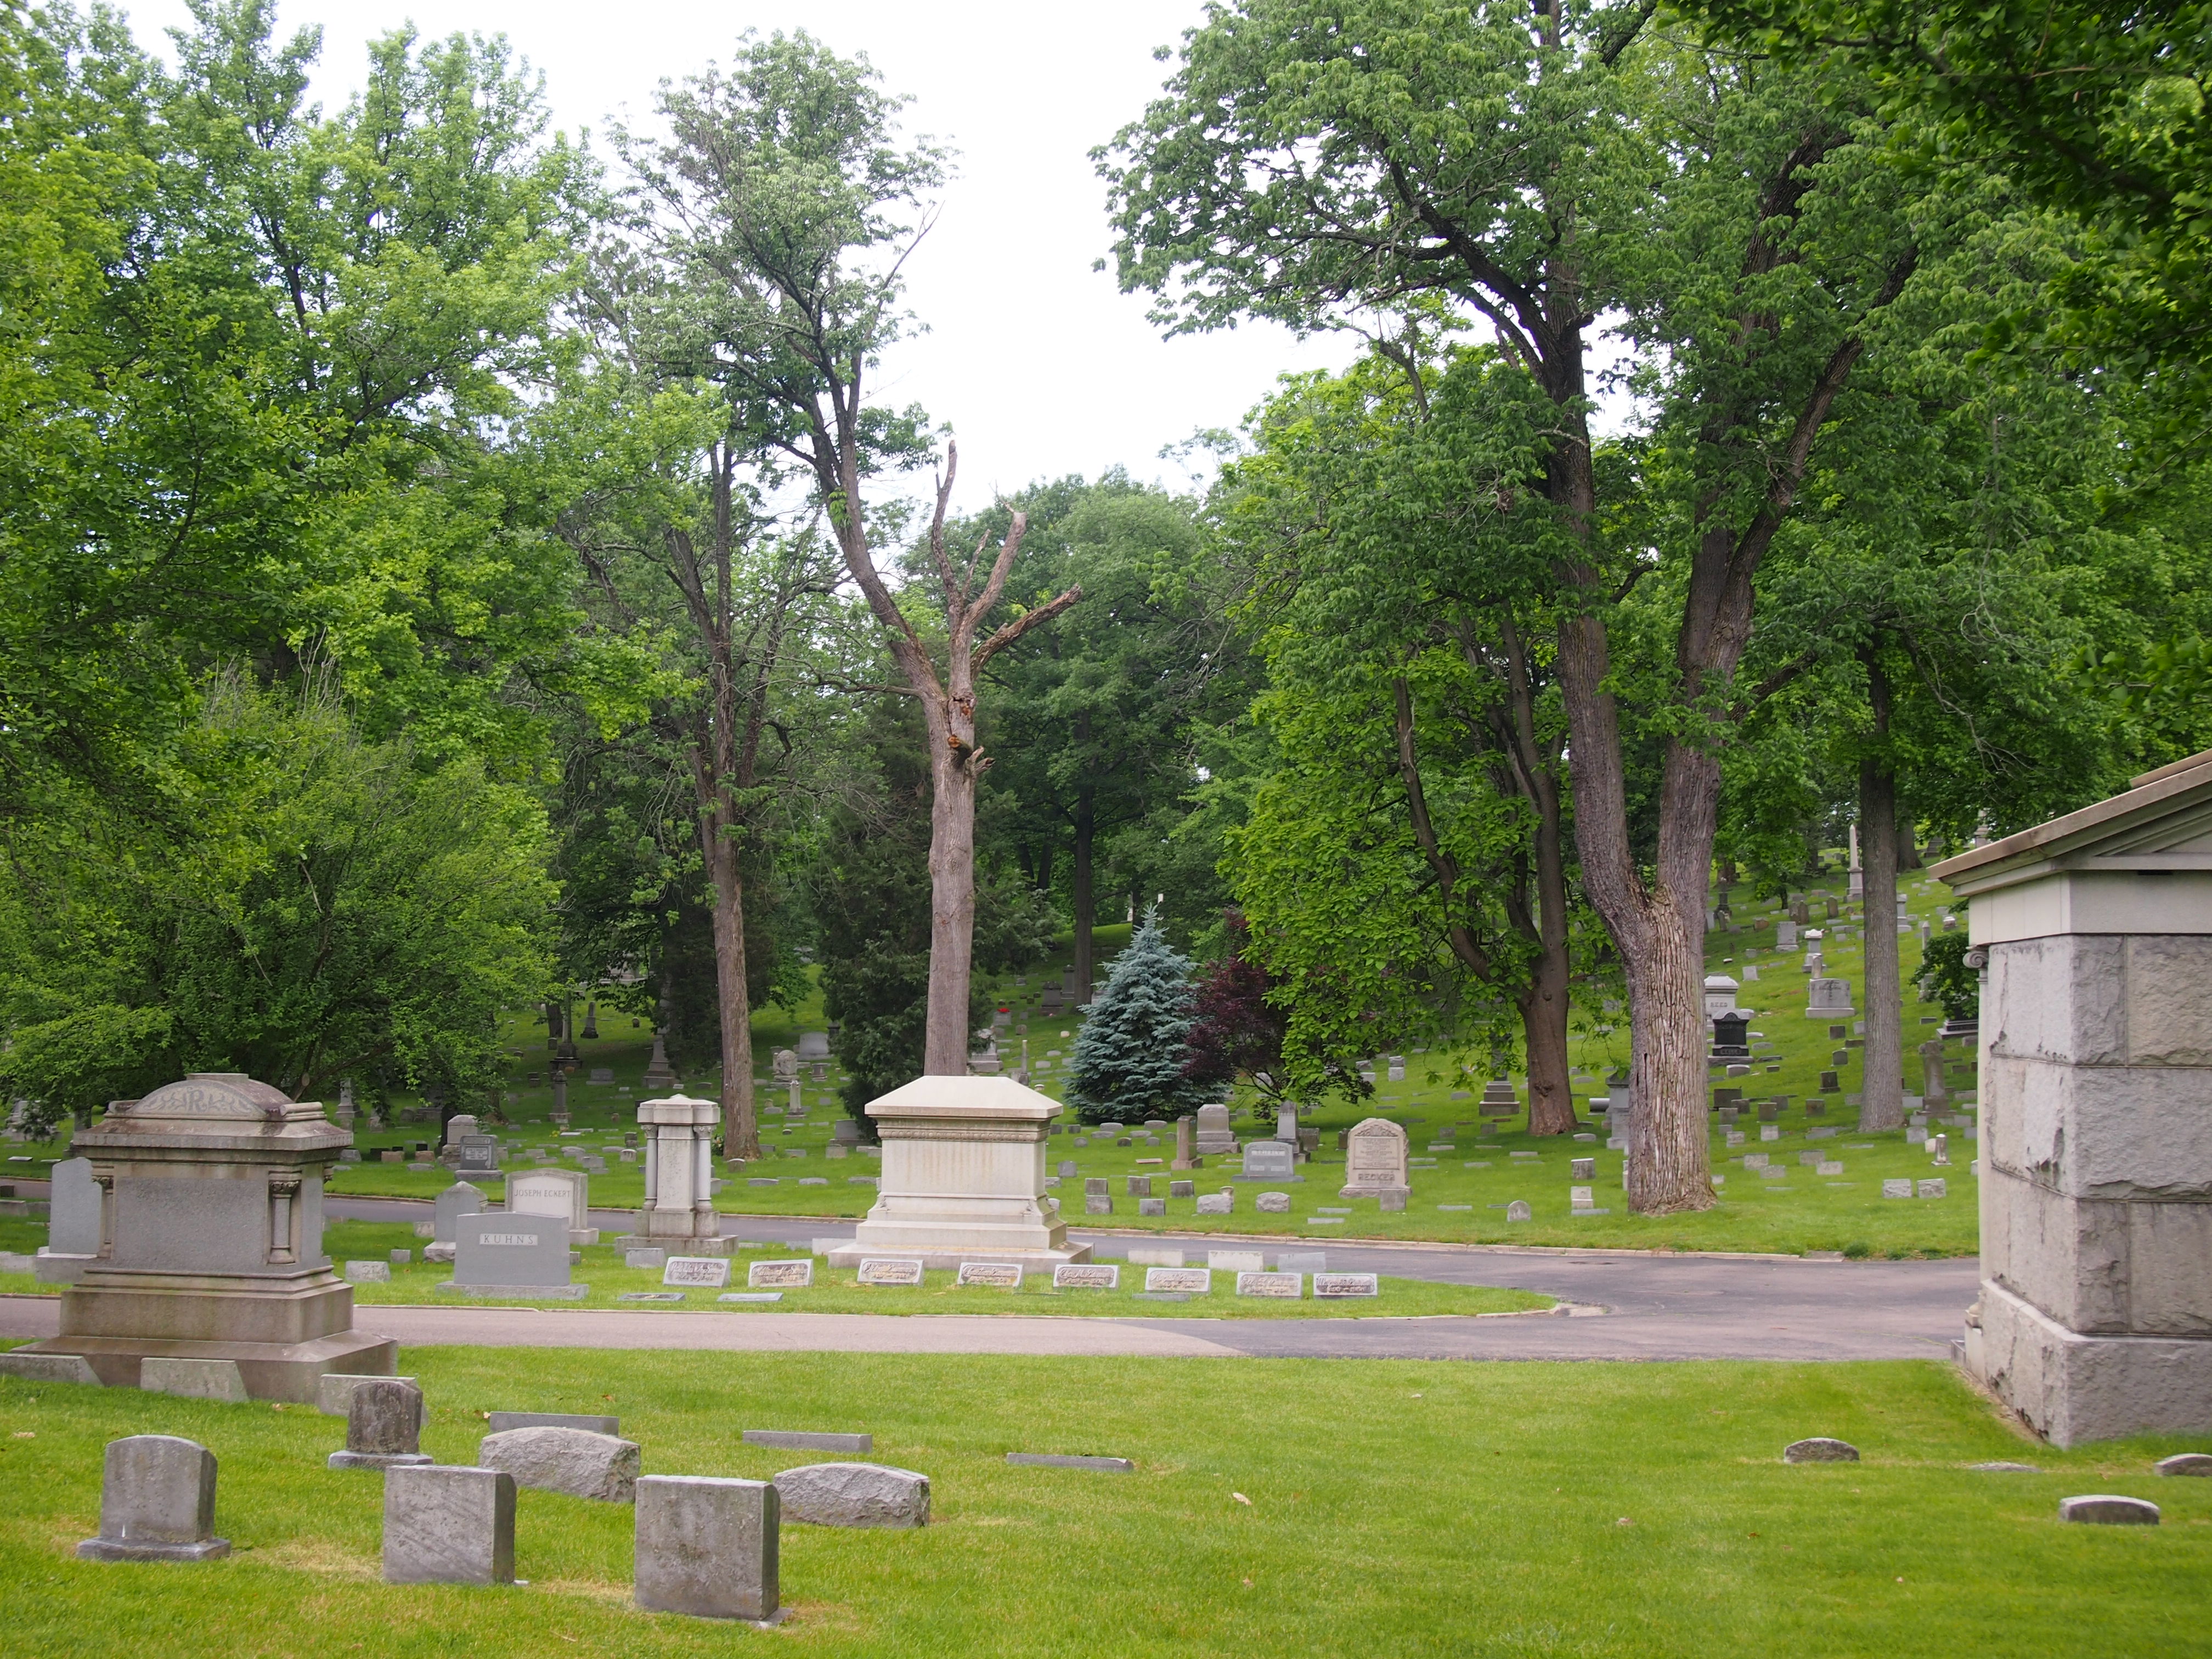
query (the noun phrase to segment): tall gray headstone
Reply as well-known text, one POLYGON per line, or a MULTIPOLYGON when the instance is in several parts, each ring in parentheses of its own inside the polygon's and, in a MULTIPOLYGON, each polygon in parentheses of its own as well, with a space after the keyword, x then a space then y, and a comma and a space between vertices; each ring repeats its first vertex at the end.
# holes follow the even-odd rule
POLYGON ((484 1195, 481 1189, 466 1182, 458 1182, 436 1195, 434 1205, 434 1242, 451 1244, 458 1242, 457 1224, 461 1216, 482 1212, 484 1206, 484 1195))
POLYGON ((94 1256, 101 1243, 101 1189, 93 1178, 91 1160, 79 1157, 58 1163, 52 1167, 50 1190, 51 1206, 48 1249, 55 1255, 94 1256))
POLYGON ((1346 1197, 1390 1196, 1402 1200, 1409 1191, 1407 1175, 1408 1139, 1402 1127, 1386 1119, 1370 1118, 1356 1126, 1346 1135, 1347 1179, 1339 1195, 1346 1197))
POLYGON ((516 1486, 513 1476, 502 1471, 458 1466, 424 1465, 392 1467, 385 1474, 383 1566, 386 1583, 513 1583, 516 1486))
POLYGON ((780 1517, 778 1492, 770 1482, 697 1476, 648 1476, 638 1480, 635 1489, 634 1595, 641 1609, 763 1622, 776 1618, 780 1608, 780 1517))
POLYGON ((100 1561, 207 1560, 228 1555, 229 1542, 213 1534, 217 1461, 205 1447, 177 1437, 143 1434, 109 1442, 105 1454, 100 1535, 79 1543, 76 1551, 80 1559, 100 1561))

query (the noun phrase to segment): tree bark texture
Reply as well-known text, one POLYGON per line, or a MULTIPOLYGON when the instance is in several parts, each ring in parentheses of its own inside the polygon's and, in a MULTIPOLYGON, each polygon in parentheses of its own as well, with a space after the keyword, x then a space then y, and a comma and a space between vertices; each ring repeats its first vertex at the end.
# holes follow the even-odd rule
POLYGON ((1875 736, 1859 763, 1859 796, 1864 920, 1864 1030, 1860 1132, 1895 1129, 1903 1123, 1902 999, 1896 908, 1899 839, 1894 776, 1888 743, 1892 692, 1875 652, 1863 652, 1875 736))

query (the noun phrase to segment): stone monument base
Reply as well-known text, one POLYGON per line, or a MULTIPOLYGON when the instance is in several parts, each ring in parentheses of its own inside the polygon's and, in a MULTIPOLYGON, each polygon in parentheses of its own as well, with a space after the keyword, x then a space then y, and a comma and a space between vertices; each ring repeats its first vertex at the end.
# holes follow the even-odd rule
POLYGON ((251 1398, 309 1404, 317 1401, 320 1378, 326 1373, 389 1376, 396 1372, 397 1340, 349 1329, 332 1334, 295 1343, 149 1339, 145 1337, 65 1335, 31 1344, 15 1352, 81 1355, 104 1386, 137 1389, 140 1384, 140 1364, 149 1358, 214 1359, 235 1361, 251 1398))
POLYGON ((76 1553, 79 1559, 103 1562, 202 1561, 226 1558, 232 1553, 229 1540, 219 1537, 179 1543, 149 1542, 127 1542, 94 1537, 78 1543, 76 1553))
POLYGON ((2094 1335, 2072 1331, 1996 1284, 1984 1280, 1979 1303, 1979 1326, 1967 1328, 1963 1361, 1969 1374, 2018 1412, 2031 1427, 2061 1449, 2087 1442, 2151 1433, 2185 1434, 2203 1432, 2212 1395, 2212 1340, 2136 1335, 2094 1335))
POLYGON ((1007 1077, 937 1077, 921 1078, 870 1103, 866 1111, 882 1135, 883 1166, 877 1200, 858 1227, 854 1243, 830 1252, 830 1265, 846 1267, 873 1255, 919 1259, 932 1268, 948 1268, 967 1261, 1018 1262, 1033 1269, 1090 1260, 1089 1246, 1070 1245, 1057 1202, 1044 1194, 1045 1144, 1049 1122, 1060 1110, 1059 1103, 1007 1077))
POLYGON ((588 1295, 589 1284, 572 1284, 565 1285, 461 1285, 450 1279, 432 1286, 434 1295, 494 1298, 508 1301, 580 1301, 588 1295))

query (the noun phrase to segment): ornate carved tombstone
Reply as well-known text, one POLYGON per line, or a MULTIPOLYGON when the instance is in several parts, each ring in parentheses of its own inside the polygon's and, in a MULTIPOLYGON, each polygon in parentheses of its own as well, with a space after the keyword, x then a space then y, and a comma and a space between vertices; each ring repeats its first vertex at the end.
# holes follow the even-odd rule
POLYGON ((712 1144, 721 1109, 712 1102, 678 1095, 641 1103, 637 1117, 645 1142, 645 1202, 641 1211, 637 1237, 642 1242, 720 1237, 720 1222, 712 1203, 712 1144))
POLYGON ((352 1292, 322 1252, 323 1173, 351 1139, 315 1103, 299 1103, 242 1073, 198 1073, 110 1111, 97 1126, 76 1132, 71 1150, 88 1160, 102 1195, 95 1261, 61 1297, 60 1334, 31 1351, 82 1354, 105 1384, 137 1387, 141 1361, 149 1358, 233 1359, 254 1397, 313 1402, 322 1374, 388 1375, 394 1370, 396 1344, 353 1329, 352 1292))

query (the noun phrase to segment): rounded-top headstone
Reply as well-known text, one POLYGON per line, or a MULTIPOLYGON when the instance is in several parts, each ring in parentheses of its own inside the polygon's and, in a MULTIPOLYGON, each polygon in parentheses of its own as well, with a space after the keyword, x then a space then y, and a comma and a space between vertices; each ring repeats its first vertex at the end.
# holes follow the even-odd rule
POLYGON ((2091 1494, 2068 1498, 2060 1501, 2059 1517, 2062 1522, 2089 1524, 2159 1525, 2162 1517, 2159 1507, 2149 1501, 2120 1495, 2091 1494))
POLYGON ((1792 1443, 1784 1449, 1784 1460, 1786 1463, 1857 1462, 1860 1455, 1856 1448, 1849 1443, 1832 1437, 1811 1437, 1792 1443))
POLYGON ((928 1477, 917 1472, 860 1462, 832 1462, 802 1467, 779 1474, 774 1480, 783 1518, 804 1523, 849 1528, 917 1528, 928 1523, 930 1492, 928 1477))
POLYGON ((348 1413, 348 1450, 375 1454, 414 1454, 419 1452, 419 1436, 423 1408, 423 1395, 414 1384, 394 1378, 378 1378, 358 1383, 352 1391, 348 1413))
POLYGON ((2183 1453, 2164 1459, 2154 1466, 2154 1474, 2164 1476, 2189 1476, 2212 1477, 2212 1455, 2196 1453, 2183 1453))

